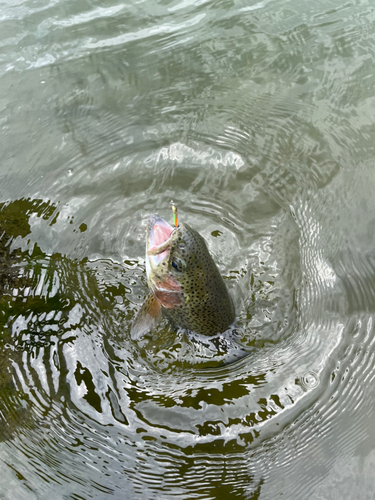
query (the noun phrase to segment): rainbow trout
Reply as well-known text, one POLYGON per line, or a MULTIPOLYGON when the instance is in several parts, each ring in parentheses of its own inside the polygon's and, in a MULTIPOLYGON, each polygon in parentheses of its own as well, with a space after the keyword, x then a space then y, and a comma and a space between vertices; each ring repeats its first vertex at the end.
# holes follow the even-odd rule
POLYGON ((131 335, 133 339, 138 339, 156 326, 163 314, 175 328, 179 327, 203 335, 212 335, 221 333, 228 329, 235 320, 235 312, 233 302, 224 282, 212 258, 209 253, 205 241, 198 233, 187 224, 181 223, 173 229, 163 218, 153 214, 148 220, 147 229, 146 254, 146 267, 148 283, 150 293, 141 308, 131 328, 131 335))

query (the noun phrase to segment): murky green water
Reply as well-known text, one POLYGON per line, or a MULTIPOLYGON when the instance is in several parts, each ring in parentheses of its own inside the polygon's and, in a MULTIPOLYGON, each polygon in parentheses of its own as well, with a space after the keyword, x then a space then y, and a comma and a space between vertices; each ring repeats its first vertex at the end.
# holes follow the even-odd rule
POLYGON ((1 1, 0 7, 0 499, 228 499, 372 499, 375 495, 374 375, 375 263, 375 169, 375 4, 369 0, 299 1, 295 0, 231 1, 88 2, 67 0, 1 1), (204 236, 235 302, 238 321, 236 337, 222 337, 218 343, 199 341, 162 323, 152 334, 135 343, 130 337, 130 325, 147 294, 144 257, 146 216, 154 211, 171 221, 170 200, 177 202, 181 218, 204 236))

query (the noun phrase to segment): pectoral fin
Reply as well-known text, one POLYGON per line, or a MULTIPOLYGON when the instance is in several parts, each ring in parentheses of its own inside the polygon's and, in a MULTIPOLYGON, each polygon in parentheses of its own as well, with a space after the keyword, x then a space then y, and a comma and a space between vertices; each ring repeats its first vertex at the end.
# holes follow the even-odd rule
POLYGON ((161 319, 161 308, 160 303, 157 299, 153 293, 150 293, 145 301, 141 307, 131 327, 131 336, 133 340, 137 340, 157 326, 161 319))

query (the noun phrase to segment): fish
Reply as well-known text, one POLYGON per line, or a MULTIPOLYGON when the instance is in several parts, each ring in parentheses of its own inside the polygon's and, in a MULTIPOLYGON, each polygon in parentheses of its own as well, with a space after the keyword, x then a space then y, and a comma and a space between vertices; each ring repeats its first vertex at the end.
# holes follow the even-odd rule
POLYGON ((231 327, 235 320, 235 310, 232 298, 220 273, 208 250, 205 240, 198 232, 185 223, 179 223, 174 229, 160 216, 153 214, 148 218, 146 234, 146 269, 148 285, 150 292, 140 309, 131 327, 131 337, 135 340, 140 338, 154 329, 164 316, 175 329, 179 328, 205 336, 210 336, 223 333, 231 327))

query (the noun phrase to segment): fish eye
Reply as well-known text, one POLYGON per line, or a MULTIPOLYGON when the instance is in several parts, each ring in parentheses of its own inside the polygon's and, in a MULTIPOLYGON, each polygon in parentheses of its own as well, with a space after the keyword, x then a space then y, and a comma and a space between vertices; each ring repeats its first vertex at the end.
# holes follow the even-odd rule
POLYGON ((186 267, 186 263, 182 260, 177 257, 173 257, 171 260, 171 265, 178 273, 182 273, 184 272, 186 267))

